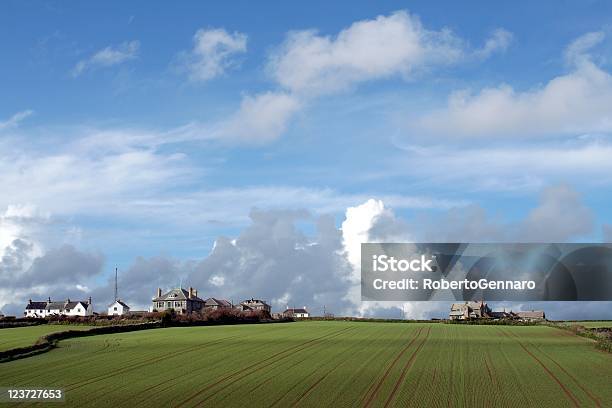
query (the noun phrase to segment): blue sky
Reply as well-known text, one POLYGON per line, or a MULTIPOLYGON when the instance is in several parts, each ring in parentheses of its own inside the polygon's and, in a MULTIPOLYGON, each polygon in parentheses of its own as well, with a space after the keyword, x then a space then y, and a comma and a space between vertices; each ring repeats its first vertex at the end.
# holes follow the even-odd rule
POLYGON ((72 2, 6 2, 0 13, 0 90, 0 182, 4 189, 0 202, 0 252, 4 258, 0 278, 21 282, 0 292, 0 308, 10 309, 29 296, 94 294, 103 300, 110 295, 107 279, 115 264, 125 273, 125 292, 144 305, 149 295, 129 286, 143 279, 153 291, 155 284, 171 286, 179 279, 191 280, 218 296, 250 296, 249 288, 256 287, 279 308, 288 301, 320 307, 323 297, 348 313, 385 313, 385 305, 363 306, 352 297, 351 244, 361 240, 598 241, 611 240, 612 102, 610 3, 594 2, 481 3, 381 2, 265 2, 153 4, 149 2, 99 4, 72 2), (296 245, 285 254, 281 247, 269 253, 258 234, 264 231, 296 245), (333 288, 317 288, 315 267, 338 280, 333 288), (37 275, 52 270, 50 258, 66 282, 37 281, 37 275), (325 248, 320 228, 324 223, 330 236, 325 248), (227 236, 227 252, 214 243, 227 236), (287 258, 296 271, 280 270, 287 258), (311 289, 298 289, 303 281, 311 282, 311 289), (227 265, 238 265, 239 275, 231 271, 227 265))

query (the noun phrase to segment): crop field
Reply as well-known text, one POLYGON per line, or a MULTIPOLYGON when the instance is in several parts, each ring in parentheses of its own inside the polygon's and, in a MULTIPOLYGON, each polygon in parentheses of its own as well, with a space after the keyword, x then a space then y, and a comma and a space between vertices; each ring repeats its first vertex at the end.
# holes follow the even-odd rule
POLYGON ((38 338, 47 334, 69 330, 83 330, 91 328, 91 326, 75 325, 40 325, 36 326, 9 328, 0 329, 0 351, 4 351, 13 348, 29 346, 35 343, 38 338))
POLYGON ((66 406, 160 407, 225 406, 273 407, 306 406, 384 407, 389 406, 498 406, 533 407, 612 406, 612 355, 596 350, 591 341, 563 330, 546 327, 486 326, 438 324, 409 324, 349 322, 313 322, 283 324, 172 328, 87 337, 62 341, 57 349, 32 357, 0 364, 0 387, 59 387, 65 390, 66 406))
POLYGON ((612 321, 567 321, 566 324, 575 325, 579 325, 583 326, 587 328, 612 328, 612 321))

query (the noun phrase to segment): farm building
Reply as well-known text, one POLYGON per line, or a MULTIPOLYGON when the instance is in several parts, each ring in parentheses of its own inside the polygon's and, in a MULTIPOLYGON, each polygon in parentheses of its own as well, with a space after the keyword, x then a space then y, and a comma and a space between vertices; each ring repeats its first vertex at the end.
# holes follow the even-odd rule
POLYGON ((194 312, 200 312, 204 306, 204 301, 196 295, 198 291, 191 287, 187 290, 180 288, 173 289, 163 295, 161 287, 157 289, 157 296, 153 297, 152 302, 152 310, 156 311, 173 310, 179 314, 186 314, 194 312))
POLYGON ((285 317, 302 318, 308 318, 309 314, 305 306, 302 308, 291 308, 287 307, 287 309, 283 312, 283 316, 285 317))
POLYGON ((92 305, 91 297, 86 301, 71 301, 69 298, 64 301, 51 301, 51 297, 46 301, 39 302, 30 300, 26 306, 24 313, 24 317, 37 317, 42 318, 50 316, 89 316, 93 315, 93 305, 92 305))
POLYGON ((463 320, 483 318, 487 318, 491 312, 491 310, 488 305, 483 301, 477 302, 471 301, 463 303, 458 303, 452 304, 451 309, 449 316, 450 320, 463 320))
POLYGON ((213 298, 212 297, 207 299, 204 302, 204 309, 207 310, 228 309, 233 307, 231 302, 228 301, 224 299, 221 299, 213 298))
POLYGON ((531 310, 533 311, 519 311, 512 313, 519 319, 525 321, 538 321, 545 320, 545 315, 544 311, 537 311, 531 310))
POLYGON ((128 305, 121 301, 122 300, 117 299, 116 301, 108 306, 108 313, 106 313, 110 316, 115 315, 122 315, 126 314, 130 312, 130 309, 128 305))
POLYGON ((544 311, 520 311, 516 312, 510 311, 492 311, 484 301, 479 302, 469 302, 452 304, 449 316, 450 320, 488 319, 502 319, 528 321, 538 321, 545 320, 545 315, 544 311))
POLYGON ((245 311, 255 311, 262 310, 271 313, 271 307, 265 301, 257 299, 252 298, 242 301, 239 306, 240 310, 245 311))

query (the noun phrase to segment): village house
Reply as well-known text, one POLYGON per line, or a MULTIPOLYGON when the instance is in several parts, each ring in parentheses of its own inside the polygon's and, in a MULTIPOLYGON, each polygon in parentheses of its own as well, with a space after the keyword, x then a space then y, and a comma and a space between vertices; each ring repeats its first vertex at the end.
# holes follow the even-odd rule
POLYGON ((239 304, 238 308, 242 311, 260 311, 258 310, 264 311, 271 314, 271 306, 266 303, 265 301, 257 299, 252 298, 243 301, 239 304))
POLYGON ((121 299, 117 299, 116 301, 108 306, 108 310, 107 314, 110 316, 116 315, 119 316, 130 313, 130 309, 128 305, 120 300, 121 299))
POLYGON ((42 318, 52 316, 89 316, 93 315, 93 305, 92 305, 91 297, 86 301, 71 301, 69 298, 64 301, 51 301, 51 297, 46 301, 41 302, 29 300, 24 312, 24 317, 31 317, 42 318))
POLYGON ((173 289, 163 295, 161 287, 157 289, 157 296, 153 297, 152 302, 152 310, 155 311, 174 310, 177 314, 185 314, 202 311, 204 306, 204 300, 203 300, 197 296, 197 292, 194 288, 190 287, 188 291, 182 288, 173 289))
POLYGON ((483 301, 478 302, 473 301, 469 301, 464 303, 456 303, 452 304, 451 309, 449 316, 450 320, 464 320, 473 319, 486 318, 490 317, 491 310, 487 304, 483 301))
POLYGON ((310 316, 305 306, 302 308, 289 308, 288 305, 286 309, 283 313, 283 317, 302 318, 307 318, 310 316))
POLYGON ((204 302, 204 309, 207 310, 228 309, 230 309, 233 307, 232 303, 224 299, 221 299, 213 298, 212 297, 207 299, 204 302))
POLYGON ((525 321, 541 321, 546 319, 544 311, 537 311, 531 310, 533 311, 520 311, 514 312, 514 316, 515 314, 518 319, 525 321))
POLYGON ((484 301, 479 302, 469 302, 452 304, 449 316, 450 320, 490 319, 501 320, 517 320, 529 322, 546 320, 544 311, 520 311, 516 312, 510 311, 492 311, 484 301))

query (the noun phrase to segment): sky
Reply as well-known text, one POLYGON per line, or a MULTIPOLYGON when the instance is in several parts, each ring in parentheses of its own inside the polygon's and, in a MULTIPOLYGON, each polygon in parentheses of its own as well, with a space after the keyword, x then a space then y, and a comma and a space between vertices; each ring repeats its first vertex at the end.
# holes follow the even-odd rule
MULTIPOLYGON (((373 2, 235 2, 219 4, 188 1, 179 3, 7 1, 0 6, 0 311, 20 315, 28 299, 93 297, 95 309, 101 310, 112 300, 114 268, 119 268, 119 296, 135 309, 147 308, 157 287, 196 286, 200 295, 240 300, 254 296, 268 300, 277 311, 289 306, 307 306, 314 315, 325 309, 338 315, 444 317, 449 305, 432 302, 402 304, 359 301, 359 243, 380 241, 469 242, 612 242, 612 16, 612 4, 598 1, 489 3, 373 2)), ((550 317, 559 319, 612 318, 611 302, 497 304, 498 307, 544 308, 550 317)))

